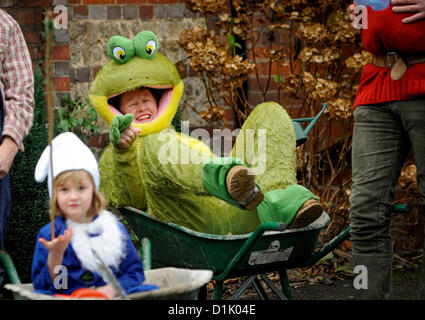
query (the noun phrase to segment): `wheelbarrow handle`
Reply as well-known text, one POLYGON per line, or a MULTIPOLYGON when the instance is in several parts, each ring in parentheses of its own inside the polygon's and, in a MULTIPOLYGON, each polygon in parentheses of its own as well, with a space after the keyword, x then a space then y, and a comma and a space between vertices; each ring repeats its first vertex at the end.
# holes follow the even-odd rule
POLYGON ((10 255, 5 251, 4 250, 0 250, 0 266, 2 261, 5 268, 10 281, 13 284, 21 284, 21 281, 18 274, 12 259, 10 255))
POLYGON ((405 204, 402 203, 398 204, 393 204, 392 207, 392 211, 395 213, 410 213, 412 211, 412 207, 408 204, 405 204))
POLYGON ((334 238, 327 244, 321 249, 313 254, 308 260, 303 263, 300 267, 304 267, 313 265, 316 263, 332 251, 337 247, 343 242, 348 239, 349 239, 350 235, 351 226, 349 226, 342 232, 334 238))
POLYGON ((284 231, 287 229, 287 225, 283 223, 275 222, 266 222, 259 225, 254 232, 261 232, 263 233, 267 231, 284 231))
POLYGON ((263 234, 264 232, 269 231, 285 231, 287 227, 284 223, 271 222, 267 222, 259 225, 252 233, 232 259, 225 269, 222 273, 213 278, 218 281, 223 281, 228 278, 228 276, 238 264, 246 255, 250 250, 256 242, 263 234))
MULTIPOLYGON (((342 232, 334 238, 326 245, 320 250, 313 254, 310 259, 309 259, 301 266, 309 266, 314 264, 324 257, 332 251, 341 244, 341 243, 350 238, 351 225, 342 232)), ((411 213, 412 207, 408 204, 401 203, 399 204, 392 204, 392 212, 399 213, 411 213)))

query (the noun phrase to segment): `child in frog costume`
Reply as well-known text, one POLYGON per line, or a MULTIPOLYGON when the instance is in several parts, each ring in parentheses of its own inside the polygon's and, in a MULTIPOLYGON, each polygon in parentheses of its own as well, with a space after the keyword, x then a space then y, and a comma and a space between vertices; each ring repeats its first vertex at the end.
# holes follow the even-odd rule
MULTIPOLYGON (((142 31, 132 40, 119 36, 112 37, 108 43, 108 54, 111 59, 99 71, 91 86, 89 98, 94 107, 110 127, 110 145, 106 147, 99 161, 101 179, 100 188, 106 196, 110 205, 116 207, 129 206, 137 208, 162 221, 174 223, 200 232, 216 234, 242 234, 250 232, 262 222, 276 221, 284 223, 293 228, 305 226, 315 220, 323 211, 318 198, 307 189, 297 184, 296 175, 295 135, 291 119, 279 104, 271 102, 260 104, 252 112, 243 125, 229 157, 217 157, 206 144, 185 134, 176 132, 171 124, 183 92, 183 83, 174 64, 159 52, 159 44, 155 34, 149 31, 142 31), (119 106, 110 104, 113 98, 140 87, 161 90, 164 94, 157 100, 157 109, 151 119, 139 119, 130 113, 123 115, 119 106), (250 174, 249 151, 240 156, 240 147, 244 142, 245 134, 250 131, 258 132, 265 132, 265 140, 266 159, 264 172, 255 176, 250 174), (134 136, 124 148, 120 139, 130 128, 134 136), (198 161, 181 161, 187 158, 198 161)), ((251 150, 259 150, 260 139, 255 135, 251 150)))

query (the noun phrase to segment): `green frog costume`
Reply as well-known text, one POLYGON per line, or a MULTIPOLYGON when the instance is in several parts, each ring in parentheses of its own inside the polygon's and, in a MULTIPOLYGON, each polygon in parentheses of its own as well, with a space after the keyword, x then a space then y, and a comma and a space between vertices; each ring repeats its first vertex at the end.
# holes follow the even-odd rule
POLYGON ((183 91, 183 82, 174 64, 158 51, 159 44, 155 34, 150 31, 142 31, 132 40, 117 35, 109 40, 107 50, 110 60, 99 71, 90 88, 89 100, 110 127, 110 144, 105 148, 99 161, 101 178, 100 187, 112 207, 130 206, 144 211, 161 221, 174 223, 201 232, 215 234, 242 234, 250 232, 261 222, 277 221, 289 224, 300 207, 309 199, 318 199, 309 190, 297 184, 296 171, 295 135, 291 118, 279 104, 271 102, 258 104, 244 123, 229 157, 218 157, 201 141, 183 133, 176 132, 171 123, 176 113, 183 91), (247 211, 227 193, 225 181, 228 170, 239 163, 250 168, 249 159, 252 155, 246 152, 238 158, 240 148, 247 140, 247 134, 252 132, 265 134, 263 139, 257 133, 246 150, 265 150, 265 171, 256 176, 256 184, 264 194, 264 199, 255 210, 247 211), (148 123, 141 123, 135 120, 132 115, 122 115, 120 111, 109 103, 109 99, 139 87, 145 87, 163 92, 158 101, 158 115, 148 123), (121 132, 130 125, 141 128, 140 134, 128 149, 121 149, 116 146, 121 132))

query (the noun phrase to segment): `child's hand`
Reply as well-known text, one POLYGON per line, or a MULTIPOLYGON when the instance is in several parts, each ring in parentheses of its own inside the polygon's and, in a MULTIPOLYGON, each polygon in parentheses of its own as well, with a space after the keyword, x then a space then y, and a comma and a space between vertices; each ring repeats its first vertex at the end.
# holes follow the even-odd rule
POLYGON ((48 253, 58 257, 63 255, 66 249, 70 243, 72 238, 73 233, 72 231, 72 227, 67 228, 63 234, 57 237, 53 240, 52 241, 48 241, 43 238, 39 238, 39 242, 50 252, 48 253))
POLYGON ((117 146, 122 149, 125 149, 130 147, 133 142, 138 136, 140 132, 140 128, 136 128, 132 126, 130 126, 120 133, 120 137, 119 142, 117 146))
POLYGON ((107 285, 100 287, 96 288, 96 291, 98 291, 102 293, 108 297, 108 299, 111 299, 117 295, 116 291, 114 289, 111 285, 107 285))

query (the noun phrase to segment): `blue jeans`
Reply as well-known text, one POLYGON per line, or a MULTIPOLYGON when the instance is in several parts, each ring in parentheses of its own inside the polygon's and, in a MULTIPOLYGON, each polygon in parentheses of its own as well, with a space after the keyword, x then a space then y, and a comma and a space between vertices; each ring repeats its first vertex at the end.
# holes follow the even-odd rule
POLYGON ((352 182, 351 211, 350 218, 352 222, 351 226, 352 254, 392 254, 393 252, 390 230, 391 210, 395 186, 406 157, 412 146, 417 167, 418 187, 422 212, 425 206, 425 98, 406 101, 397 101, 375 105, 359 106, 355 109, 352 155, 352 182))
MULTIPOLYGON (((4 240, 6 232, 8 218, 9 218, 11 206, 11 196, 10 181, 10 177, 8 173, 4 178, 0 180, 0 250, 4 250, 4 240)), ((1 134, 3 129, 3 107, 1 93, 0 94, 0 144, 2 140, 1 134)))

